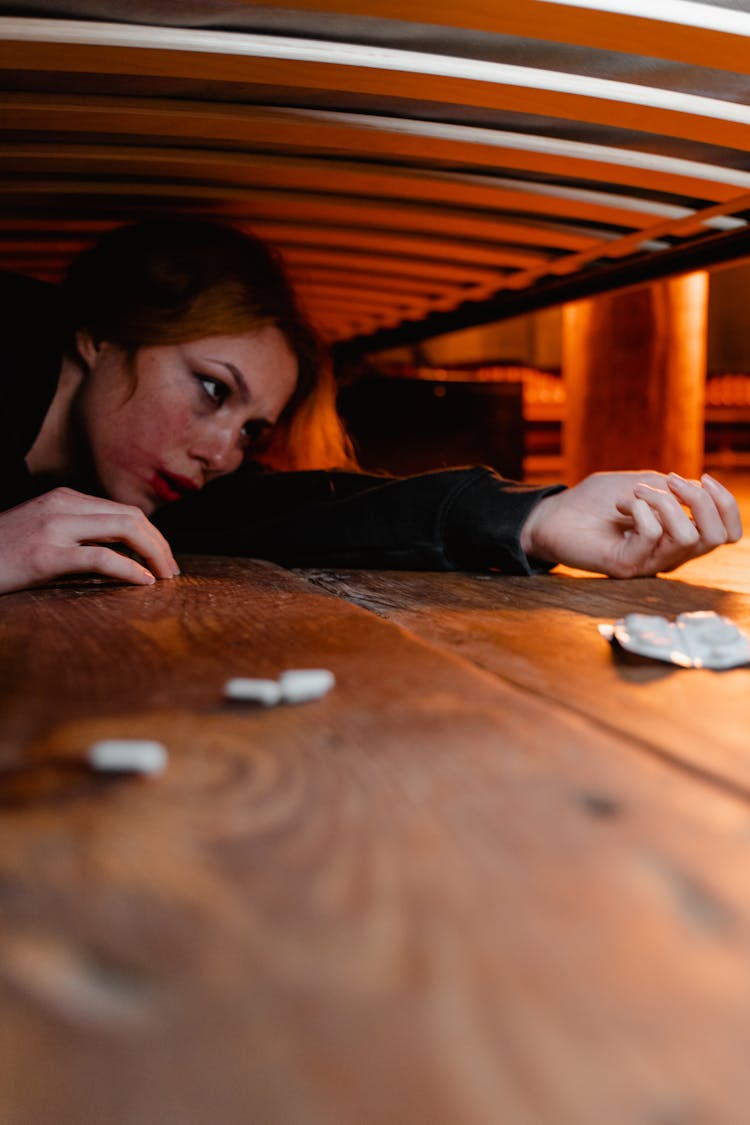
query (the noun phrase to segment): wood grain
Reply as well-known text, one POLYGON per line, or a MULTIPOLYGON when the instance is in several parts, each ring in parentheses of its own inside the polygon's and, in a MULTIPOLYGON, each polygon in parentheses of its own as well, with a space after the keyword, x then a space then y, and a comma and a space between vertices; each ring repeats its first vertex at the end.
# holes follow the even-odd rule
POLYGON ((684 611, 713 610, 729 617, 750 633, 750 611, 746 594, 750 588, 750 549, 742 542, 684 567, 669 578, 616 581, 564 570, 539 578, 380 572, 306 572, 320 585, 367 608, 511 683, 543 698, 552 699, 608 729, 625 734, 647 749, 750 795, 750 759, 747 754, 750 725, 750 667, 721 672, 690 670, 617 654, 598 634, 597 625, 636 611, 671 616, 684 611))
POLYGON ((671 1121, 731 1125, 750 1094, 745 1047, 750 1029, 750 907, 746 890, 750 845, 746 800, 648 755, 620 733, 487 672, 267 563, 185 559, 183 578, 138 591, 93 583, 69 584, 0 599, 5 772, 0 780, 0 1119, 13 1125, 298 1122, 566 1125, 671 1121), (330 666, 339 678, 335 692, 316 704, 265 711, 228 709, 219 703, 220 685, 231 674, 273 675, 292 666, 330 666), (162 738, 170 746, 171 766, 160 780, 93 779, 75 765, 91 738, 114 733, 162 738))
POLYGON ((721 673, 682 669, 617 653, 598 634, 597 625, 633 612, 673 615, 684 611, 711 610, 727 615, 750 632, 750 613, 746 596, 739 593, 662 578, 641 579, 635 583, 589 577, 516 578, 451 575, 436 583, 432 575, 353 573, 314 576, 316 581, 440 646, 530 692, 555 701, 610 729, 635 739, 644 748, 750 794, 750 759, 747 754, 750 721, 750 668, 740 668, 721 673))
POLYGON ((662 280, 621 292, 569 303, 562 312, 563 377, 567 396, 562 441, 566 479, 573 484, 593 472, 647 465, 665 473, 672 471, 693 480, 703 471, 709 275, 704 271, 662 280))
POLYGON ((645 91, 641 105, 623 101, 590 86, 597 93, 570 93, 561 80, 560 88, 548 89, 518 83, 459 77, 411 70, 408 55, 403 58, 403 69, 383 69, 354 63, 324 62, 243 54, 241 36, 237 37, 237 51, 216 53, 202 46, 198 38, 192 38, 186 50, 185 33, 173 32, 181 47, 163 37, 160 29, 144 27, 139 46, 122 45, 103 23, 99 42, 46 42, 25 40, 22 30, 14 40, 10 28, 0 43, 0 69, 74 75, 106 75, 108 79, 156 79, 164 90, 163 79, 177 87, 180 83, 232 85, 236 89, 243 87, 248 101, 256 88, 270 93, 269 101, 277 100, 277 90, 295 90, 315 99, 330 91, 385 99, 396 98, 450 105, 542 115, 718 145, 745 151, 750 143, 750 129, 745 121, 731 118, 722 99, 714 99, 715 115, 711 117, 703 106, 692 112, 678 108, 662 108, 658 95, 651 101, 645 91))
MULTIPOLYGON (((661 10, 644 15, 556 3, 552 8, 542 0, 524 0, 523 4, 498 3, 494 0, 470 0, 459 8, 426 0, 413 0, 409 8, 409 20, 452 27, 458 26, 490 32, 594 47, 676 60, 704 67, 713 67, 747 73, 746 40, 743 36, 715 28, 685 25, 660 19, 661 10)), ((370 0, 357 6, 357 13, 383 19, 402 19, 405 11, 399 0, 370 0)), ((295 0, 296 9, 352 15, 350 0, 295 0)), ((268 0, 267 7, 282 8, 288 7, 288 0, 268 0)))

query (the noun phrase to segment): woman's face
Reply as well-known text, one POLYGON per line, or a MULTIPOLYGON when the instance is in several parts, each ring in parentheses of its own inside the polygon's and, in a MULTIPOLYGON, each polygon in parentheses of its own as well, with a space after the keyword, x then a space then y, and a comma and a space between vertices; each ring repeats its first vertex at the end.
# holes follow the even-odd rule
POLYGON ((124 350, 105 342, 96 346, 87 336, 78 342, 89 369, 79 394, 79 418, 92 468, 104 494, 115 501, 135 505, 148 514, 203 487, 208 481, 236 470, 264 430, 276 422, 297 385, 297 362, 280 330, 268 325, 254 334, 212 337, 175 345, 139 348, 131 364, 124 350))

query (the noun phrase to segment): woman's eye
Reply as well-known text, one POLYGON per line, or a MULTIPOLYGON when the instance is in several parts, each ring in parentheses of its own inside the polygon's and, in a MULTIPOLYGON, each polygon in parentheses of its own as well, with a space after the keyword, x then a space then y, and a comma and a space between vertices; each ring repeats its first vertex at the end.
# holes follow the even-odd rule
POLYGON ((243 437, 248 444, 256 444, 270 429, 270 423, 263 419, 255 419, 246 423, 242 430, 243 437))
POLYGON ((220 380, 213 377, 200 374, 196 376, 205 393, 215 404, 220 405, 224 402, 228 394, 228 390, 225 384, 220 380))

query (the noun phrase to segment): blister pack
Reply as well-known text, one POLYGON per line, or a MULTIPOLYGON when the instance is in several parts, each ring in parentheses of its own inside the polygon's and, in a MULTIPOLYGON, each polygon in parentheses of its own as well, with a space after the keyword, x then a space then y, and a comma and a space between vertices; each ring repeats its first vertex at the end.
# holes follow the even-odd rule
POLYGON ((603 624, 598 627, 601 635, 631 653, 689 668, 728 669, 750 663, 750 641, 734 622, 712 611, 696 611, 679 614, 673 621, 661 616, 632 613, 617 621, 613 625, 603 624))

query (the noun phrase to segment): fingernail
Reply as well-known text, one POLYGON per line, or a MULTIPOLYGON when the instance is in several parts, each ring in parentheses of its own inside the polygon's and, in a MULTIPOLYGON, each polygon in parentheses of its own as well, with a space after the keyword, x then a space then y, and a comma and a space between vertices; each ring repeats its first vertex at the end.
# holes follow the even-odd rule
POLYGON ((154 584, 156 580, 154 575, 148 571, 144 571, 144 575, 145 583, 149 585, 154 584))
POLYGON ((701 480, 703 483, 707 483, 715 485, 719 485, 718 481, 708 473, 702 473, 701 480))
POLYGON ((175 566, 173 570, 173 577, 175 577, 180 576, 181 572, 178 566, 175 563, 175 566))

